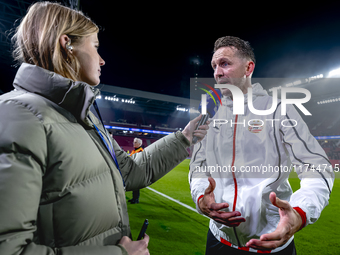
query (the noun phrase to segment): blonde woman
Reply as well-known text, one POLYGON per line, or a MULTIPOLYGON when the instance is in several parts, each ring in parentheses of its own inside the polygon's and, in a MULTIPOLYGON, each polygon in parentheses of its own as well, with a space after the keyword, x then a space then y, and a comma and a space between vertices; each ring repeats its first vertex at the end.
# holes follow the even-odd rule
POLYGON ((15 43, 14 57, 21 63, 13 83, 15 90, 0 96, 0 254, 23 254, 27 255, 54 254, 139 254, 149 254, 148 247, 149 237, 145 235, 144 240, 132 241, 129 225, 125 195, 125 190, 140 189, 156 181, 187 157, 186 147, 190 146, 192 134, 198 136, 201 141, 206 133, 207 125, 201 126, 201 130, 193 131, 198 118, 188 124, 184 130, 170 135, 149 146, 146 150, 131 157, 122 150, 114 140, 110 138, 102 123, 89 110, 99 92, 95 87, 100 81, 101 68, 105 63, 98 53, 98 27, 80 12, 50 2, 39 2, 31 6, 17 29, 13 39, 15 43))

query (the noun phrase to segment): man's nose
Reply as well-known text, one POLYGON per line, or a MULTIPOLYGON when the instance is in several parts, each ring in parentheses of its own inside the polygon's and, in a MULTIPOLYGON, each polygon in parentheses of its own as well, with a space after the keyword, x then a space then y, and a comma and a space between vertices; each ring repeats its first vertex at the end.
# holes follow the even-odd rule
POLYGON ((220 66, 216 66, 214 73, 214 76, 215 78, 223 76, 223 70, 220 66))

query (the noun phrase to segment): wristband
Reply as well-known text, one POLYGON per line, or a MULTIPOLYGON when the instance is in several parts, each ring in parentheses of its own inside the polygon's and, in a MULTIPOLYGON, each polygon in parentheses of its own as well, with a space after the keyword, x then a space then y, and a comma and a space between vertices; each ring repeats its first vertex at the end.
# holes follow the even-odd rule
POLYGON ((299 230, 301 230, 304 226, 305 228, 306 222, 306 213, 299 207, 293 207, 293 209, 294 209, 298 212, 301 217, 302 221, 302 224, 299 230))
POLYGON ((197 199, 197 203, 199 206, 199 200, 203 197, 205 196, 203 195, 199 196, 199 198, 197 199))

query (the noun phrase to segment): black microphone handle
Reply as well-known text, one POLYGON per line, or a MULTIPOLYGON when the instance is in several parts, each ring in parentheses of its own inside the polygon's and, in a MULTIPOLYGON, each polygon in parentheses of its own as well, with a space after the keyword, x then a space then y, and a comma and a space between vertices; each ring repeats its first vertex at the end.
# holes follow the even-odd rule
MULTIPOLYGON (((202 116, 198 123, 196 128, 194 129, 197 130, 198 130, 198 127, 205 124, 206 122, 209 118, 209 114, 204 114, 206 115, 202 115, 202 116)), ((197 143, 198 139, 196 136, 194 136, 192 142, 193 144, 197 143)))

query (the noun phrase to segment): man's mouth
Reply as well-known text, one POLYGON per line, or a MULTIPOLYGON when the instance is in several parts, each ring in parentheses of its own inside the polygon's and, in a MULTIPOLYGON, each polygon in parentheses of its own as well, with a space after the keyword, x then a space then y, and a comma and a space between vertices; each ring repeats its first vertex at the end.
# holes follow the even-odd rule
POLYGON ((217 81, 218 84, 229 84, 230 83, 229 79, 225 78, 218 78, 217 81))

